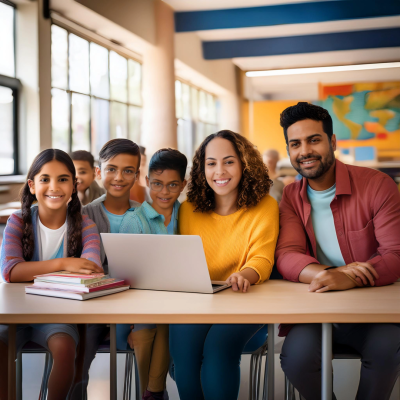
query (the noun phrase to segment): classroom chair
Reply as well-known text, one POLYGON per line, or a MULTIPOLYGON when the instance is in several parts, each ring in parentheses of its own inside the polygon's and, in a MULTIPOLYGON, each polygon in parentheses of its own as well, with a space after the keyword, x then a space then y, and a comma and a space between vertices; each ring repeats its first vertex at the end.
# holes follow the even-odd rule
MULTIPOLYGON (((333 359, 361 359, 361 355, 354 350, 350 347, 345 345, 334 344, 333 351, 333 359)), ((296 400, 296 392, 297 392, 300 400, 305 400, 296 390, 292 384, 289 380, 285 374, 285 400, 296 400)))
MULTIPOLYGON (((52 367, 53 360, 50 352, 46 349, 32 342, 28 342, 17 355, 16 366, 17 394, 17 400, 22 400, 22 354, 45 354, 45 364, 39 396, 39 400, 46 400, 48 387, 48 382, 52 367)), ((135 400, 141 400, 138 371, 136 360, 133 350, 117 350, 117 354, 126 354, 125 370, 123 400, 131 400, 132 379, 133 365, 135 366, 135 400)), ((98 353, 109 353, 110 345, 109 347, 109 341, 103 343, 99 348, 98 353)), ((85 392, 83 396, 83 400, 87 400, 87 392, 85 392)))
POLYGON ((246 345, 242 354, 247 355, 251 355, 250 363, 249 382, 249 400, 258 400, 260 392, 261 372, 262 359, 265 355, 265 366, 263 384, 263 394, 262 399, 267 400, 267 374, 268 352, 268 348, 267 337, 268 339, 267 325, 266 325, 252 337, 246 345))
POLYGON ((40 392, 39 395, 39 400, 44 400, 47 398, 47 394, 48 382, 52 367, 52 362, 53 362, 51 354, 48 350, 37 344, 32 342, 28 342, 17 355, 16 366, 16 376, 17 386, 16 390, 17 400, 22 400, 22 358, 23 354, 45 354, 45 363, 40 392))
MULTIPOLYGON (((125 350, 117 350, 117 354, 126 354, 125 364, 124 387, 123 395, 122 400, 131 400, 132 384, 132 378, 133 366, 135 370, 135 400, 141 400, 141 397, 137 364, 135 355, 133 349, 129 349, 125 350)), ((100 346, 97 353, 110 353, 110 341, 106 339, 100 346)), ((88 400, 87 391, 84 395, 83 400, 88 400)))

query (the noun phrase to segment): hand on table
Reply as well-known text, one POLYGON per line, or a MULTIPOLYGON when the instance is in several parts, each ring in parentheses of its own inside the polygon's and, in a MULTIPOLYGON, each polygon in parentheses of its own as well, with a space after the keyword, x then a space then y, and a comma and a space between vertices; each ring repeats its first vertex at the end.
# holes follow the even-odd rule
POLYGON ((332 290, 346 290, 351 289, 355 287, 360 287, 364 285, 351 278, 344 272, 333 269, 331 270, 324 270, 320 272, 316 275, 312 281, 309 286, 309 292, 315 292, 320 293, 332 290))
POLYGON ((353 263, 339 267, 335 270, 339 271, 344 272, 349 275, 359 283, 365 286, 369 285, 374 287, 375 283, 375 279, 380 278, 374 267, 370 264, 366 262, 355 262, 353 263))
POLYGON ((84 258, 79 258, 72 257, 68 258, 59 259, 62 260, 62 265, 61 270, 64 270, 75 273, 87 274, 96 273, 102 273, 104 272, 102 268, 98 266, 95 262, 88 260, 84 258))
POLYGON ((231 287, 233 291, 238 291, 247 292, 250 286, 250 283, 248 279, 244 278, 241 274, 242 273, 234 273, 229 276, 229 278, 225 281, 231 284, 231 287))

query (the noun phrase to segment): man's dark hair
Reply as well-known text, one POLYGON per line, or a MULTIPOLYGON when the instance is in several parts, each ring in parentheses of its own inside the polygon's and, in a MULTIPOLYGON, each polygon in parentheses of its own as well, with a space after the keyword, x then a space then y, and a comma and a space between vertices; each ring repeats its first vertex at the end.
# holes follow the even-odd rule
POLYGON ((287 108, 281 113, 280 118, 280 125, 283 126, 286 143, 288 146, 288 141, 287 130, 290 126, 297 122, 302 120, 309 119, 316 121, 322 121, 324 131, 327 135, 330 141, 333 134, 333 126, 332 119, 328 111, 322 107, 305 102, 299 102, 297 105, 291 106, 287 108))
POLYGON ((94 168, 94 159, 93 155, 89 152, 84 150, 80 150, 72 152, 70 156, 73 161, 86 161, 90 164, 91 168, 94 168))
POLYGON ((140 156, 140 150, 138 145, 132 141, 128 139, 119 138, 117 139, 113 139, 109 141, 104 145, 100 151, 99 156, 99 167, 101 167, 101 163, 109 160, 120 154, 127 154, 138 157, 138 169, 140 165, 141 154, 140 156))
POLYGON ((185 179, 186 170, 187 166, 187 159, 185 155, 175 149, 168 148, 164 148, 157 151, 152 157, 149 164, 149 173, 156 171, 173 170, 178 172, 182 181, 185 179))
POLYGON ((143 146, 139 145, 140 153, 141 155, 145 156, 146 154, 146 148, 143 146))

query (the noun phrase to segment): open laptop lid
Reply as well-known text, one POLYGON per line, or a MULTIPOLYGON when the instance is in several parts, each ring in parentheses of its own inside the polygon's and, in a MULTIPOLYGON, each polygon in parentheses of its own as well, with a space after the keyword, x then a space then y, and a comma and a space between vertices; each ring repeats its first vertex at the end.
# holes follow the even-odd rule
POLYGON ((212 293, 216 291, 212 287, 201 238, 194 235, 156 235, 134 234, 118 234, 100 233, 108 260, 109 273, 114 278, 126 280, 131 288, 206 293, 212 293))

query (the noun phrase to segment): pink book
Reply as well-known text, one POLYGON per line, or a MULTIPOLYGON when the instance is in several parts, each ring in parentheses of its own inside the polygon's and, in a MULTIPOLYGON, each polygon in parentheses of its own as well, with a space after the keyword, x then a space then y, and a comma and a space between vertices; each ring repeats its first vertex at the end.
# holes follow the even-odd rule
POLYGON ((76 285, 72 285, 60 283, 40 282, 35 281, 32 287, 40 289, 49 289, 62 290, 74 292, 90 293, 102 290, 109 289, 125 285, 125 280, 106 279, 108 280, 101 281, 87 286, 76 285))

